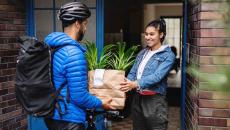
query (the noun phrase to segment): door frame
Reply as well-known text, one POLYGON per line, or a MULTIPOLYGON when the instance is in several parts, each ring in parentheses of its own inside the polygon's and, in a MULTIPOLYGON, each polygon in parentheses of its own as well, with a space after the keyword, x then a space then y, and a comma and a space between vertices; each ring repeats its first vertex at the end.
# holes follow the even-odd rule
MULTIPOLYGON (((185 130, 185 119, 186 112, 185 108, 186 92, 186 71, 187 51, 187 42, 188 22, 188 0, 183 0, 183 33, 182 37, 183 41, 182 42, 182 56, 181 79, 181 108, 180 106, 181 112, 180 114, 181 118, 181 129, 184 130, 185 130)), ((103 48, 104 44, 104 0, 96 0, 96 45, 99 51, 99 55, 103 48)), ((27 35, 31 36, 35 36, 35 30, 34 11, 34 0, 26 0, 26 10, 27 8, 26 23, 27 26, 26 31, 27 35)), ((31 130, 33 129, 33 126, 31 125, 33 121, 32 116, 28 116, 28 129, 31 130)))
POLYGON ((187 40, 188 24, 188 0, 183 0, 183 31, 182 40, 183 38, 182 45, 182 64, 181 71, 182 69, 181 74, 181 108, 180 106, 181 112, 181 119, 180 117, 181 125, 181 130, 186 130, 186 102, 185 104, 186 98, 186 71, 187 65, 186 67, 187 61, 187 40))

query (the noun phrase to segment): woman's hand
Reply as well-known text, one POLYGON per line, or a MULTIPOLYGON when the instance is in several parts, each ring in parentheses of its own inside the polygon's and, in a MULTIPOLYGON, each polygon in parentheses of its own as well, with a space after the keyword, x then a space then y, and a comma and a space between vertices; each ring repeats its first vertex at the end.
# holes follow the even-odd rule
POLYGON ((131 90, 135 88, 137 88, 138 85, 136 81, 131 81, 125 78, 125 81, 120 83, 121 87, 120 90, 124 92, 130 91, 131 90))

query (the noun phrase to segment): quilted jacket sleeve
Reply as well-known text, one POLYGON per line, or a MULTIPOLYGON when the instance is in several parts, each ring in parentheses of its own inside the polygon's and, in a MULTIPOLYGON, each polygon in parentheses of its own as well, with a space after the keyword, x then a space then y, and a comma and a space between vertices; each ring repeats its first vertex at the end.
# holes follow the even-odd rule
POLYGON ((70 92, 70 99, 72 102, 80 107, 87 108, 93 108, 100 107, 102 106, 102 102, 96 97, 92 95, 88 92, 88 83, 87 72, 88 72, 87 68, 87 64, 85 59, 84 54, 81 50, 76 47, 72 47, 74 48, 67 48, 68 50, 68 55, 65 61, 64 66, 65 73, 68 84, 68 85, 70 92))

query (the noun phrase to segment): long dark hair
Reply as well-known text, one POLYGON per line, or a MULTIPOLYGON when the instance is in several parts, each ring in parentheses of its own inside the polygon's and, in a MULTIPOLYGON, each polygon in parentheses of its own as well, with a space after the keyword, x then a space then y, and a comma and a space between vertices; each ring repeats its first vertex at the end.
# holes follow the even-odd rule
POLYGON ((154 27, 158 29, 159 29, 159 33, 163 33, 163 37, 160 39, 161 43, 164 41, 166 34, 166 25, 165 20, 161 18, 162 19, 157 19, 150 22, 149 22, 145 28, 146 31, 146 28, 150 27, 154 27))

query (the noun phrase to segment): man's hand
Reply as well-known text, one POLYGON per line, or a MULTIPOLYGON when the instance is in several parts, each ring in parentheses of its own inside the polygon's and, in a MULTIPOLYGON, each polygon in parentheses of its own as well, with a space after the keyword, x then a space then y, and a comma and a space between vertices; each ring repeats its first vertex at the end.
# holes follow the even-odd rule
POLYGON ((124 92, 126 92, 138 87, 138 85, 136 81, 131 81, 125 78, 124 82, 121 82, 120 84, 121 86, 120 90, 124 92))
POLYGON ((112 110, 110 109, 115 110, 115 108, 109 104, 112 102, 112 99, 107 99, 109 100, 102 100, 102 106, 104 110, 112 110))

